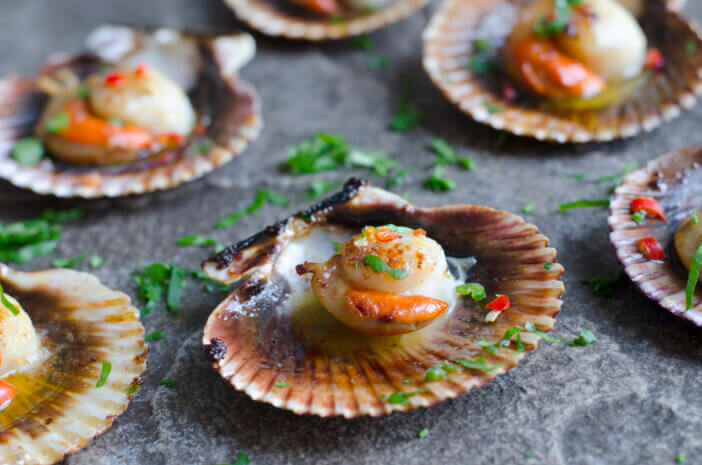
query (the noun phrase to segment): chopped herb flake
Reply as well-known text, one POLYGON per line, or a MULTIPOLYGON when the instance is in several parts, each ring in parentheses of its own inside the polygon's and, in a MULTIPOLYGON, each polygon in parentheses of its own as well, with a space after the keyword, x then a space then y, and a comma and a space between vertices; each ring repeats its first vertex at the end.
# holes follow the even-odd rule
POLYGON ((423 116, 421 109, 416 104, 411 101, 412 94, 414 89, 414 83, 411 82, 406 85, 402 96, 397 105, 395 113, 389 125, 390 129, 397 132, 407 132, 413 129, 421 123, 423 116))
POLYGON ((588 207, 607 207, 611 204, 609 199, 599 199, 589 200, 585 200, 581 200, 569 203, 561 204, 557 207, 559 211, 563 211, 575 208, 588 207))
POLYGON ((91 268, 96 269, 101 267, 106 261, 104 258, 97 255, 92 255, 90 258, 89 264, 91 268))
POLYGON ((90 96, 90 88, 86 85, 82 85, 77 89, 76 94, 77 98, 86 99, 90 96))
POLYGON ((459 358, 455 362, 466 368, 484 372, 488 372, 501 367, 500 365, 487 365, 487 364, 484 358, 479 358, 475 360, 470 360, 459 358))
POLYGON ((270 189, 257 189, 253 202, 248 206, 219 221, 215 227, 219 229, 226 228, 237 222, 242 217, 257 211, 267 202, 279 206, 287 206, 289 201, 270 189))
POLYGON ((424 438, 429 434, 429 430, 426 428, 425 428, 420 431, 419 430, 418 437, 420 438, 424 438))
MULTIPOLYGON (((513 326, 507 330, 503 336, 499 341, 495 342, 487 342, 484 338, 479 341, 479 345, 484 349, 491 353, 495 353, 499 348, 508 346, 512 337, 520 332, 524 331, 523 327, 517 326, 513 326)), ((518 334, 518 347, 521 343, 521 339, 518 334)), ((521 350, 523 353, 523 344, 521 350)))
POLYGON ((360 36, 352 38, 352 42, 353 46, 364 51, 368 51, 372 50, 375 46, 375 42, 373 38, 368 36, 360 36))
POLYGON ((548 262, 544 264, 544 269, 549 270, 551 269, 554 264, 555 263, 549 262, 548 262))
POLYGON ((284 381, 279 381, 274 384, 277 387, 288 387, 292 385, 288 382, 284 381))
POLYGON ((613 275, 612 278, 601 277, 597 277, 582 281, 590 285, 594 295, 608 298, 613 296, 615 287, 625 278, 626 274, 620 270, 613 275))
POLYGON ((164 386, 171 389, 177 389, 178 387, 178 383, 167 378, 164 378, 159 385, 162 386, 164 386))
POLYGON ((199 149, 199 153, 203 155, 209 153, 212 149, 213 145, 212 141, 207 141, 201 142, 199 149))
POLYGON ((218 253, 223 250, 225 246, 216 240, 214 239, 199 235, 190 235, 179 239, 175 243, 175 245, 182 246, 192 246, 205 247, 214 246, 214 252, 218 253))
POLYGON ((342 184, 338 182, 329 182, 322 180, 315 180, 311 182, 305 196, 307 200, 312 201, 317 199, 328 192, 339 187, 342 184))
POLYGON ((98 388, 104 386, 111 372, 112 366, 111 362, 107 361, 103 361, 102 364, 101 372, 100 373, 98 382, 96 383, 96 387, 98 388))
POLYGON ((695 42, 691 40, 692 41, 687 41, 685 45, 686 55, 691 56, 695 54, 698 48, 696 43, 695 42))
POLYGON ((681 453, 676 456, 676 462, 678 463, 682 463, 686 462, 686 457, 684 453, 681 453))
POLYGON ((18 141, 14 146, 11 152, 11 155, 20 166, 32 166, 37 164, 44 156, 44 147, 41 141, 35 137, 27 137, 18 141))
POLYGON ((408 402, 410 397, 426 393, 431 391, 425 388, 414 391, 406 392, 399 392, 399 391, 389 395, 384 395, 380 398, 392 404, 403 404, 408 402))
POLYGON ((51 223, 64 223, 77 220, 83 217, 84 213, 81 208, 76 207, 71 209, 58 211, 50 209, 44 211, 40 217, 42 219, 50 222, 51 223))
POLYGON ((400 280, 404 279, 408 276, 408 272, 402 268, 398 269, 390 268, 381 257, 373 254, 369 254, 364 257, 361 261, 366 265, 370 267, 373 271, 378 272, 383 272, 387 273, 395 280, 400 280))
POLYGON ((333 245, 334 245, 335 251, 338 251, 343 247, 344 243, 342 242, 336 241, 332 241, 333 245))
POLYGON ((133 277, 139 288, 139 298, 146 303, 140 315, 144 316, 152 311, 156 304, 165 296, 168 309, 174 313, 179 313, 179 302, 182 291, 186 284, 184 278, 186 271, 182 268, 175 265, 166 265, 159 263, 155 263, 145 267, 141 272, 137 271, 133 272, 133 277))
POLYGON ((47 122, 47 128, 49 132, 55 134, 60 132, 64 130, 68 126, 70 121, 67 113, 63 112, 59 112, 51 117, 47 122))
POLYGON ((528 203, 523 207, 522 211, 526 214, 529 214, 533 212, 534 212, 535 208, 536 208, 534 203, 528 203))
POLYGON ((146 335, 145 337, 145 341, 155 341, 163 339, 165 335, 163 331, 157 331, 146 335))
POLYGON ((441 380, 445 380, 448 373, 457 371, 457 366, 447 361, 445 361, 430 368, 426 370, 425 375, 425 381, 429 382, 441 380))
POLYGON ((455 287, 455 289, 458 294, 465 295, 472 297, 476 301, 480 301, 486 298, 486 294, 484 286, 478 283, 466 283, 455 287))
POLYGON ((632 220, 637 224, 641 224, 641 223, 646 217, 646 211, 644 210, 640 210, 635 212, 632 214, 632 220))
POLYGON ((81 262, 85 259, 86 255, 82 253, 82 255, 76 257, 68 258, 60 258, 53 260, 52 265, 55 268, 74 268, 81 262))
POLYGON ((376 55, 378 56, 373 56, 368 59, 368 65, 371 70, 377 70, 386 69, 392 65, 392 60, 388 57, 380 55, 376 55))
POLYGON ((545 332, 538 330, 532 322, 528 321, 525 324, 525 329, 526 331, 537 335, 541 337, 545 341, 551 343, 564 343, 568 340, 566 338, 558 339, 554 338, 545 332))
POLYGON ((570 347, 584 347, 589 345, 595 343, 597 339, 593 332, 587 329, 582 329, 578 337, 577 337, 570 343, 570 347))
POLYGON ((434 191, 447 191, 455 189, 455 182, 453 179, 446 177, 445 170, 443 165, 436 165, 433 170, 433 174, 431 178, 426 179, 423 184, 423 188, 434 191))
POLYGON ((699 211, 696 207, 691 213, 690 220, 692 224, 697 225, 699 221, 698 215, 699 213, 699 211))
POLYGON ((702 245, 700 245, 694 254, 689 270, 688 278, 686 286, 686 311, 691 309, 693 305, 693 300, 696 286, 698 281, 700 265, 702 264, 702 245))
POLYGON ((502 112, 502 108, 498 105, 493 103, 486 99, 483 102, 489 114, 493 114, 502 112))
POLYGON ((12 303, 7 297, 4 292, 2 285, 0 283, 0 301, 5 308, 6 308, 15 316, 19 315, 20 311, 15 304, 12 303))
POLYGON ((130 396, 136 393, 138 389, 138 384, 131 384, 126 390, 125 388, 125 393, 130 396))
POLYGON ((526 459, 527 458, 531 458, 534 454, 532 450, 527 450, 524 455, 526 459))

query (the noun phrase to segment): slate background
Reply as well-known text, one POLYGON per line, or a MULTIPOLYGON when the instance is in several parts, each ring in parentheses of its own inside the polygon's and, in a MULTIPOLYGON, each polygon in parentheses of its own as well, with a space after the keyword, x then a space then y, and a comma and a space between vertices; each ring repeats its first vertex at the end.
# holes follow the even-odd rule
MULTIPOLYGON (((311 179, 344 180, 348 172, 331 172, 312 177, 294 177, 279 170, 286 148, 317 131, 340 133, 361 147, 379 150, 418 167, 397 191, 423 206, 465 201, 520 212, 525 202, 535 202, 537 211, 526 216, 551 239, 566 270, 564 305, 554 335, 572 337, 585 326, 599 337, 595 346, 579 349, 543 344, 507 375, 478 390, 433 408, 376 419, 342 420, 301 417, 255 402, 229 388, 199 355, 201 327, 220 297, 202 292, 199 283, 190 283, 182 301, 182 315, 173 319, 162 307, 144 319, 147 332, 164 330, 168 337, 151 345, 144 385, 126 413, 88 448, 65 460, 65 464, 198 464, 231 463, 242 450, 257 464, 589 464, 674 464, 677 453, 685 453, 689 463, 702 463, 702 341, 700 330, 670 315, 645 298, 630 282, 621 286, 611 300, 594 296, 581 279, 614 273, 620 267, 609 243, 605 209, 583 209, 564 214, 554 211, 560 201, 605 197, 610 186, 571 180, 567 173, 614 174, 632 160, 646 161, 670 150, 702 143, 702 105, 650 134, 615 143, 559 146, 511 137, 497 149, 498 133, 470 121, 441 98, 421 69, 421 32, 437 3, 408 19, 375 34, 376 52, 362 52, 347 42, 321 45, 284 42, 257 35, 258 56, 242 73, 261 93, 266 127, 258 140, 240 158, 202 180, 168 192, 134 198, 75 203, 40 197, 0 183, 0 222, 32 218, 48 207, 83 206, 87 217, 64 228, 64 239, 54 256, 36 260, 23 269, 46 268, 54 257, 97 253, 108 260, 96 273, 106 284, 137 297, 130 273, 138 264, 159 261, 195 268, 207 252, 201 249, 175 247, 172 241, 186 234, 207 234, 231 244, 306 204, 303 192, 311 179), (474 172, 455 171, 458 189, 438 195, 420 188, 433 157, 424 147, 434 135, 444 138, 477 161, 474 172), (421 128, 402 136, 385 129, 408 77, 418 78, 417 101, 426 116, 421 128), (250 202, 257 187, 274 187, 294 201, 289 208, 267 206, 226 231, 214 231, 214 222, 250 202), (392 57, 393 66, 383 71, 368 70, 368 58, 375 54, 392 57), (177 391, 157 386, 165 376, 181 384, 177 391), (416 438, 423 427, 431 431, 425 439, 416 438)), ((0 74, 34 72, 48 51, 76 50, 86 33, 101 22, 122 22, 139 25, 239 27, 233 15, 217 0, 84 1, 76 0, 1 0, 0 5, 0 74)), ((685 12, 702 21, 702 3, 691 0, 685 12)))

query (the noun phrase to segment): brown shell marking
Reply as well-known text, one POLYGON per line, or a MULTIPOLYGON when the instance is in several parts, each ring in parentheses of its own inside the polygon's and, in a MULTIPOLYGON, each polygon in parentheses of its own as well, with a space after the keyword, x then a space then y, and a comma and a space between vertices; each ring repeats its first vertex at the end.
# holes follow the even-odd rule
POLYGON ((674 314, 702 326, 702 292, 698 286, 692 308, 685 312, 685 291, 687 279, 687 271, 678 262, 676 254, 672 246, 674 234, 681 221, 690 216, 693 209, 702 207, 702 147, 694 147, 670 153, 650 162, 644 167, 628 175, 617 189, 611 203, 609 222, 611 242, 628 275, 646 295, 674 314), (631 200, 641 196, 652 197, 660 203, 670 221, 666 222, 647 217, 639 226, 633 221, 629 210, 631 200), (659 241, 666 253, 666 261, 647 260, 638 249, 637 241, 646 237, 654 237, 659 241))
POLYGON ((501 45, 508 33, 524 0, 446 0, 425 29, 423 65, 432 80, 446 98, 475 120, 499 130, 504 130, 517 135, 561 143, 572 142, 606 141, 633 136, 643 131, 647 132, 679 115, 681 108, 690 109, 702 92, 702 39, 698 27, 675 11, 667 9, 661 0, 646 0, 646 11, 641 23, 651 46, 659 48, 665 59, 665 65, 661 70, 651 71, 647 83, 633 92, 630 96, 603 108, 577 111, 550 109, 521 99, 511 102, 505 101, 495 81, 475 74, 469 66, 474 53, 473 41, 488 38, 493 46, 501 45), (687 46, 688 41, 696 45, 694 53, 690 53, 687 46))
MULTIPOLYGON (((203 87, 209 94, 196 103, 196 110, 202 110, 199 106, 213 105, 213 118, 205 136, 212 140, 214 146, 206 153, 186 156, 182 150, 168 152, 165 160, 141 161, 120 166, 80 168, 62 164, 47 157, 36 166, 22 167, 11 157, 11 150, 19 139, 31 135, 47 97, 37 86, 34 78, 10 76, 0 80, 0 176, 17 186, 29 189, 40 194, 50 194, 60 197, 80 197, 84 198, 113 197, 144 193, 171 188, 200 177, 232 160, 258 135, 262 127, 259 98, 253 86, 239 78, 231 69, 230 58, 219 37, 206 35, 192 35, 200 44, 208 68, 202 77, 203 87)), ((65 66, 81 76, 95 70, 101 61, 94 55, 83 54, 74 56, 58 55, 49 59, 40 72, 46 75, 65 66)), ((135 30, 139 35, 147 32, 135 30)))
MULTIPOLYGON (((247 393, 250 397, 299 414, 353 417, 365 415, 380 416, 393 411, 427 407, 482 385, 516 365, 526 355, 509 346, 492 355, 478 346, 479 340, 498 341, 510 327, 531 322, 544 331, 550 330, 560 309, 563 285, 559 278, 564 269, 558 264, 545 271, 544 262, 555 262, 556 251, 548 246, 548 241, 536 228, 515 215, 481 206, 459 205, 431 208, 416 207, 394 195, 351 179, 340 194, 306 211, 289 218, 267 232, 261 233, 204 262, 204 269, 212 277, 235 281, 245 276, 250 277, 220 304, 209 317, 203 336, 205 352, 223 377, 236 389, 247 393), (288 283, 276 271, 276 259, 293 237, 303 236, 313 227, 347 228, 356 232, 362 225, 391 223, 424 229, 444 247, 449 256, 476 256, 477 264, 471 271, 469 280, 483 283, 489 295, 508 294, 513 304, 494 324, 485 323, 476 306, 460 305, 453 313, 441 317, 425 329, 407 335, 387 337, 362 335, 347 328, 321 308, 300 308, 291 312, 281 311, 281 304, 290 294, 288 283), (488 364, 501 366, 486 373, 465 369, 451 373, 445 381, 425 382, 425 371, 436 364, 460 357, 472 360, 482 356, 488 364), (383 397, 399 391, 409 392, 427 388, 430 392, 411 396, 406 403, 388 403, 383 397), (252 248, 269 254, 267 259, 251 262, 247 253, 252 248), (289 387, 275 386, 281 382, 290 383, 289 387)), ((531 333, 521 333, 527 351, 535 349, 539 338, 531 333)))
POLYGON ((27 464, 38 465, 51 464, 88 445, 93 438, 109 429, 116 417, 125 411, 130 400, 125 390, 137 381, 145 369, 147 349, 144 342, 144 329, 139 320, 138 313, 125 294, 108 289, 91 275, 70 270, 46 270, 27 273, 15 271, 0 263, 0 281, 6 292, 17 298, 27 312, 51 355, 48 361, 29 371, 14 374, 5 379, 18 388, 18 394, 7 409, 0 412, 0 464, 27 464), (103 360, 112 362, 112 370, 104 386, 96 388, 103 360))
POLYGON ((309 14, 297 8, 286 5, 284 0, 224 0, 225 4, 231 8, 239 18, 253 28, 267 35, 301 40, 320 41, 339 39, 366 34, 403 19, 426 5, 429 0, 395 0, 389 5, 371 13, 350 15, 332 20, 326 17, 309 14))

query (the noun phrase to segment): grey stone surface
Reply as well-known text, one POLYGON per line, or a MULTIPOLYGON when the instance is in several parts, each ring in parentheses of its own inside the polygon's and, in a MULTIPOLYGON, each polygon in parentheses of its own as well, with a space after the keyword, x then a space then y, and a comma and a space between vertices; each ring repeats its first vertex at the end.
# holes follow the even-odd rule
MULTIPOLYGON (((167 338, 151 344, 145 383, 131 406, 110 431, 67 460, 65 464, 207 464, 233 462, 239 450, 248 453, 256 464, 583 464, 674 464, 677 453, 685 453, 689 463, 702 463, 702 341, 700 330, 664 312, 627 282, 610 300, 594 296, 581 279, 615 272, 620 267, 609 243, 605 209, 555 213, 559 201, 604 197, 609 186, 579 182, 565 176, 570 173, 614 174, 633 159, 642 162, 674 149, 702 143, 702 106, 646 136, 602 145, 556 146, 511 137, 497 150, 498 133, 471 122, 442 99, 421 70, 421 32, 434 6, 374 35, 378 51, 360 52, 348 42, 322 45, 289 43, 256 35, 260 53, 242 74, 256 85, 262 97, 266 128, 259 139, 240 158, 202 180, 168 192, 136 198, 87 202, 56 201, 0 184, 0 222, 31 218, 47 207, 83 206, 87 218, 64 227, 64 239, 54 256, 36 260, 22 268, 43 268, 58 256, 97 253, 108 260, 96 273, 106 284, 137 297, 130 273, 138 264, 162 261, 195 268, 207 252, 196 248, 177 248, 172 241, 186 234, 205 233, 227 243, 239 240, 288 213, 306 205, 303 193, 312 177, 294 177, 279 171, 286 147, 319 130, 342 134, 361 147, 379 150, 418 167, 398 191, 422 206, 465 201, 518 212, 527 201, 536 203, 536 211, 527 217, 551 239, 565 268, 566 297, 554 334, 571 337, 585 326, 599 336, 596 345, 581 349, 543 344, 515 369, 482 388, 433 408, 376 419, 341 420, 300 417, 253 401, 229 388, 200 356, 199 339, 204 321, 221 296, 203 293, 198 283, 189 284, 182 302, 182 315, 174 319, 162 307, 144 319, 147 331, 165 330, 167 338), (420 189, 432 156, 424 148, 432 136, 442 136, 478 163, 474 172, 453 172, 459 188, 443 195, 420 189), (418 101, 426 116, 422 127, 403 136, 385 128, 408 77, 418 78, 418 101), (274 187, 294 201, 289 208, 267 206, 226 231, 214 231, 214 222, 250 202, 256 187, 274 187), (393 65, 385 71, 370 71, 366 63, 373 52, 392 57, 393 65), (165 376, 181 384, 177 391, 157 386, 165 376), (423 427, 431 431, 425 439, 416 438, 423 427)), ((0 74, 35 71, 47 52, 75 49, 89 30, 104 21, 142 25, 239 27, 232 14, 217 0, 82 1, 78 0, 1 0, 0 5, 0 74)), ((702 2, 690 0, 686 13, 702 21, 702 2)), ((349 173, 331 171, 316 178, 343 180, 349 173)))

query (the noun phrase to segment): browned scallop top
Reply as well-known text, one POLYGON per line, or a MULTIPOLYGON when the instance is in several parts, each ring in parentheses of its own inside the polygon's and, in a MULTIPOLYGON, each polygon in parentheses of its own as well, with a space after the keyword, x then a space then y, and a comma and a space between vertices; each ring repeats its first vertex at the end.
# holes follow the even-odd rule
POLYGON ((702 147, 693 147, 670 153, 648 163, 645 167, 630 174, 616 190, 611 205, 609 223, 611 231, 610 238, 627 273, 643 292, 674 314, 690 320, 698 325, 702 325, 702 308, 699 286, 692 309, 685 311, 685 290, 688 272, 679 262, 673 247, 674 235, 680 224, 689 217, 695 209, 702 209, 702 147), (631 200, 638 197, 651 197, 661 205, 669 222, 647 216, 639 225, 633 221, 630 211, 631 200), (664 261, 647 260, 640 251, 636 242, 647 237, 655 237, 663 248, 666 256, 664 261))
MULTIPOLYGON (((512 326, 531 322, 543 330, 550 330, 560 309, 563 286, 559 279, 563 269, 557 264, 546 271, 544 263, 555 261, 555 252, 536 228, 515 215, 483 207, 465 205, 431 208, 419 208, 390 193, 371 187, 356 179, 350 179, 340 193, 285 220, 211 258, 203 264, 206 273, 234 281, 251 276, 216 308, 208 320, 203 337, 206 352, 222 375, 236 388, 245 391, 251 396, 300 413, 353 416, 385 414, 393 410, 427 406, 480 385, 514 366, 523 355, 510 348, 491 354, 478 347, 479 340, 497 341, 512 326), (449 257, 475 257, 478 263, 470 270, 468 281, 483 283, 489 298, 499 294, 509 295, 513 306, 494 323, 485 323, 483 311, 476 302, 466 300, 424 329, 404 336, 376 336, 362 335, 346 327, 317 305, 303 305, 290 309, 291 283, 277 272, 277 259, 292 237, 303 237, 313 229, 330 227, 354 235, 365 225, 381 225, 389 223, 423 229, 442 246, 449 257), (436 363, 457 358, 483 358, 498 369, 485 373, 466 370, 451 375, 445 382, 425 383, 424 372, 436 363), (430 389, 402 404, 387 403, 382 396, 409 389, 430 389), (282 381, 292 385, 283 390, 275 385, 282 381)), ((524 340, 528 350, 535 348, 538 339, 527 333, 524 340)))

